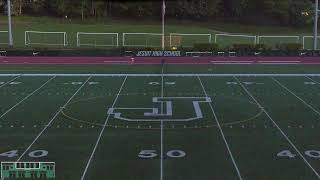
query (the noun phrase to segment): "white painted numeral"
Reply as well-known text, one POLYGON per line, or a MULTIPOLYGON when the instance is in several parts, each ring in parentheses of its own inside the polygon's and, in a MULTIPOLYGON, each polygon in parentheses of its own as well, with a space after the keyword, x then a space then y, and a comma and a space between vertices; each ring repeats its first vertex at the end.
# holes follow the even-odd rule
POLYGON ((184 151, 178 150, 172 150, 167 152, 167 156, 173 158, 181 158, 187 155, 186 154, 184 151))
POLYGON ((143 158, 153 158, 157 156, 156 151, 154 150, 143 150, 139 153, 138 157, 143 158))
POLYGON ((31 152, 28 154, 30 157, 36 158, 43 157, 48 155, 48 151, 42 150, 35 150, 31 152))
POLYGON ((165 82, 166 85, 175 85, 177 83, 175 82, 165 82))
POLYGON ((312 150, 307 150, 309 151, 305 151, 305 154, 310 157, 313 158, 320 158, 320 151, 312 150))
POLYGON ((83 82, 73 82, 70 84, 75 85, 82 85, 83 82))
POLYGON ((239 83, 235 82, 226 82, 227 85, 237 85, 239 83))
MULTIPOLYGON (((159 85, 162 83, 158 82, 150 82, 147 84, 152 85, 159 85)), ((164 82, 165 85, 174 85, 177 83, 175 82, 164 82)))
MULTIPOLYGON (((43 157, 48 155, 48 151, 44 150, 35 150, 33 151, 28 154, 30 158, 31 157, 34 158, 38 158, 43 157)), ((0 154, 0 158, 1 156, 4 157, 8 157, 10 158, 18 156, 18 150, 10 150, 12 151, 5 152, 0 154)))
POLYGON ((20 82, 12 82, 8 84, 12 85, 17 85, 22 83, 20 82))
POLYGON ((19 151, 17 150, 10 150, 12 151, 5 152, 0 154, 0 156, 7 157, 11 158, 14 157, 18 156, 17 152, 19 151))
POLYGON ((316 83, 314 82, 304 82, 305 85, 316 85, 316 83))
POLYGON ((149 82, 149 85, 159 85, 161 83, 157 82, 149 82))
POLYGON ((285 157, 294 158, 296 155, 290 152, 292 151, 289 150, 284 150, 280 152, 276 155, 279 157, 285 157))
POLYGON ((95 85, 99 84, 99 82, 88 82, 89 85, 95 85))
MULTIPOLYGON (((138 157, 143 158, 149 159, 157 157, 158 155, 156 151, 157 150, 142 150, 138 155, 138 157)), ((171 150, 169 151, 168 151, 166 155, 169 157, 174 158, 181 158, 187 155, 186 154, 184 151, 180 150, 171 150)))

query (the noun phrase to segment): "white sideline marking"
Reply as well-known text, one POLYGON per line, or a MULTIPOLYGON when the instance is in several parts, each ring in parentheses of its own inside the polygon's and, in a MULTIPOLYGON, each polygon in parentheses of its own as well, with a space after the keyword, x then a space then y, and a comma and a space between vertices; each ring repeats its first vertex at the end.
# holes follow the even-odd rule
POLYGON ((53 77, 48 80, 38 88, 31 93, 29 94, 13 106, 5 112, 0 116, 0 120, 2 118, 12 110, 26 100, 41 89, 43 87, 56 77, 55 75, 54 77, 53 77))
MULTIPOLYGON (((225 144, 230 156, 234 166, 237 172, 239 179, 242 180, 242 177, 238 167, 236 163, 232 153, 230 149, 229 145, 226 139, 222 129, 219 121, 214 109, 213 108, 212 103, 209 103, 210 108, 213 114, 219 129, 225 144)), ((204 92, 206 97, 209 97, 199 76, 198 75, 198 79, 204 92)))
MULTIPOLYGON (((99 135, 95 145, 89 159, 87 163, 84 171, 82 175, 81 180, 83 180, 85 178, 86 174, 91 162, 94 155, 97 147, 99 143, 103 133, 107 125, 110 115, 109 113, 102 128, 99 135)), ((120 94, 125 83, 127 79, 127 76, 126 76, 122 83, 121 88, 120 86, 119 91, 112 105, 112 109, 114 107, 120 94)))
MULTIPOLYGON (((277 65, 297 65, 301 63, 299 63, 277 63, 277 65)), ((267 65, 274 65, 274 63, 260 63, 258 64, 267 65)))
POLYGON ((209 61, 212 63, 254 63, 254 61, 232 61, 227 60, 223 61, 209 61))
POLYGON ((111 61, 102 61, 105 63, 129 63, 129 61, 115 61, 109 60, 111 61))
POLYGON ((297 95, 287 87, 279 81, 276 79, 272 77, 273 80, 277 83, 283 88, 285 89, 294 96, 298 99, 304 104, 312 110, 317 114, 320 115, 320 112, 317 110, 312 106, 305 101, 297 95))
POLYGON ((301 63, 301 61, 257 61, 260 63, 301 63))
POLYGON ((6 85, 12 82, 18 78, 20 77, 20 75, 16 77, 5 83, 0 86, 0 88, 1 88, 6 85))
POLYGON ((303 77, 307 76, 316 77, 320 77, 320 74, 315 73, 313 74, 305 74, 299 73, 295 74, 277 73, 272 73, 256 74, 246 73, 248 74, 242 73, 238 74, 234 73, 218 74, 195 74, 191 73, 177 74, 159 74, 155 73, 149 74, 98 74, 94 73, 84 74, 68 74, 62 73, 64 74, 58 73, 48 73, 50 74, 44 73, 46 74, 40 73, 35 73, 29 74, 31 73, 27 73, 25 74, 0 74, 0 77, 7 76, 17 76, 36 77, 40 77, 44 76, 44 77, 48 76, 67 77, 86 77, 90 76, 95 77, 143 77, 162 77, 160 76, 169 77, 198 77, 196 76, 203 77, 231 77, 235 76, 240 77, 250 77, 254 76, 259 77, 303 77))
POLYGON ((59 109, 53 117, 36 137, 33 141, 28 147, 21 155, 18 159, 17 162, 20 161, 20 160, 32 146, 39 138, 44 132, 52 123, 60 113, 70 102, 78 93, 82 88, 91 78, 90 76, 79 88, 69 99, 64 105, 60 108, 59 109))
POLYGON ((251 98, 267 116, 271 121, 274 125, 280 132, 283 136, 295 150, 303 160, 307 166, 309 166, 316 176, 320 179, 320 175, 318 173, 305 158, 295 145, 292 142, 288 137, 282 130, 269 114, 263 107, 255 98, 247 89, 240 81, 237 77, 234 77, 239 84, 242 88, 242 89, 246 91, 246 92, 251 98))

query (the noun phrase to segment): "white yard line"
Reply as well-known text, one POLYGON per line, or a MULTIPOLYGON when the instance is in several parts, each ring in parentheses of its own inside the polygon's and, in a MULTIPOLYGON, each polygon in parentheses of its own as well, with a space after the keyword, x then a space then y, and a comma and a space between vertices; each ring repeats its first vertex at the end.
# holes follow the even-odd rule
POLYGON ((161 157, 160 162, 160 180, 163 180, 163 120, 161 120, 161 136, 160 134, 161 138, 161 147, 160 152, 161 150, 160 155, 160 159, 161 157))
POLYGON ((77 74, 56 73, 35 73, 29 74, 31 73, 21 74, 1 74, 0 72, 0 77, 7 76, 16 76, 37 77, 55 76, 64 77, 86 77, 90 76, 95 77, 144 77, 162 77, 160 76, 169 77, 195 77, 199 76, 200 77, 231 77, 235 76, 240 77, 303 77, 307 76, 314 77, 320 77, 320 74, 306 74, 298 73, 294 74, 290 73, 291 74, 283 73, 262 73, 264 74, 256 73, 239 73, 241 74, 235 73, 217 74, 205 73, 201 74, 187 73, 178 73, 164 74, 164 75, 159 73, 139 74, 107 74, 91 73, 81 74, 75 73, 77 74))
POLYGON ((20 75, 16 77, 5 83, 0 86, 0 88, 1 88, 8 84, 12 82, 18 78, 21 77, 20 75))
MULTIPOLYGON (((212 103, 209 103, 210 108, 217 124, 225 144, 232 161, 235 168, 237 172, 238 176, 239 179, 242 180, 242 177, 239 169, 237 165, 233 155, 231 151, 228 143, 226 139, 223 131, 217 116, 215 111, 212 105, 212 103)), ((204 92, 206 97, 209 97, 206 91, 202 82, 202 81, 198 75, 198 79, 204 92)))
POLYGON ((305 163, 314 173, 318 178, 319 179, 320 179, 320 175, 318 173, 306 159, 299 150, 288 137, 282 130, 279 125, 278 125, 264 108, 256 99, 249 91, 241 82, 237 77, 234 77, 234 78, 239 84, 242 88, 251 98, 263 111, 270 120, 276 127, 287 141, 295 150, 299 155, 305 163))
POLYGON ((0 120, 2 118, 12 110, 26 100, 37 92, 52 80, 57 76, 55 76, 53 77, 48 80, 38 88, 29 94, 17 103, 14 105, 0 116, 0 120))
POLYGON ((21 161, 20 160, 27 152, 40 137, 52 123, 61 112, 70 102, 78 93, 91 78, 90 76, 78 89, 68 100, 56 113, 52 118, 42 130, 36 137, 30 145, 26 149, 21 155, 18 159, 17 161, 21 161))
MULTIPOLYGON (((160 136, 161 136, 160 138, 161 142, 159 143, 161 143, 160 147, 161 145, 160 152, 160 180, 163 180, 163 120, 161 120, 161 131, 160 136)), ((164 69, 162 64, 162 70, 161 83, 162 81, 161 86, 161 97, 163 97, 164 93, 164 75, 163 73, 164 69)), ((163 113, 163 102, 161 102, 161 108, 160 110, 162 115, 163 113)))
MULTIPOLYGON (((82 175, 81 180, 84 180, 85 177, 88 169, 91 163, 93 157, 99 144, 100 140, 105 129, 107 125, 110 115, 109 113, 102 128, 98 137, 95 145, 88 161, 82 175)), ((111 107, 112 108, 114 108, 115 105, 121 92, 124 85, 127 79, 127 76, 126 76, 122 83, 121 87, 120 87, 117 95, 111 107)))
POLYGON ((320 112, 317 110, 312 106, 305 101, 297 95, 287 87, 279 81, 276 79, 272 77, 272 81, 273 80, 283 88, 286 90, 298 99, 305 105, 315 112, 317 114, 320 116, 320 112))

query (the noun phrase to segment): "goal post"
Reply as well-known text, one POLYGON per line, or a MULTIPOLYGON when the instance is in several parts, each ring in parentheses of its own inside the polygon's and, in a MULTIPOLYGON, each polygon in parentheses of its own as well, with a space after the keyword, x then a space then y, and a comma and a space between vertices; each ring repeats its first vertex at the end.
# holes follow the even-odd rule
POLYGON ((160 33, 123 33, 122 36, 122 45, 125 47, 162 47, 162 34, 160 33))
POLYGON ((119 47, 119 33, 95 33, 81 32, 77 32, 77 47, 89 46, 90 47, 119 47))
POLYGON ((269 36, 261 35, 263 36, 258 36, 257 41, 258 44, 264 44, 268 46, 274 47, 279 44, 286 43, 299 43, 300 41, 300 36, 269 36))
POLYGON ((59 46, 66 46, 68 45, 67 34, 66 32, 52 32, 34 31, 25 31, 25 44, 26 46, 35 45, 40 45, 59 46))
POLYGON ((8 31, 0 31, 0 45, 8 45, 9 44, 8 41, 8 35, 9 35, 8 31))
POLYGON ((193 44, 202 43, 211 43, 212 41, 212 35, 210 34, 201 34, 183 33, 170 33, 170 47, 192 47, 195 45, 193 44), (179 41, 176 40, 179 39, 179 41))
POLYGON ((219 44, 219 46, 224 47, 228 47, 233 45, 234 44, 256 44, 257 40, 257 37, 253 35, 235 34, 216 34, 215 37, 215 43, 219 44))
MULTIPOLYGON (((303 49, 308 50, 312 50, 314 49, 313 45, 314 41, 314 36, 303 36, 302 40, 303 48, 303 49)), ((317 38, 317 44, 320 44, 320 38, 318 35, 317 38)), ((315 49, 318 50, 319 50, 319 48, 315 49)))

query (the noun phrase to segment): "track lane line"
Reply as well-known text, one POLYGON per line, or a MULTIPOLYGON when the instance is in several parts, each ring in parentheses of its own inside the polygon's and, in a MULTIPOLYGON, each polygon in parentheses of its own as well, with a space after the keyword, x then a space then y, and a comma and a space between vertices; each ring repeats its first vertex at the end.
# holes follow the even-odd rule
POLYGON ((279 131, 287 141, 295 150, 299 155, 301 158, 305 163, 314 173, 317 177, 319 179, 320 179, 320 175, 318 173, 307 160, 302 154, 300 151, 293 143, 289 138, 282 130, 280 127, 273 119, 265 109, 257 100, 250 92, 241 82, 238 78, 234 76, 233 78, 237 81, 242 88, 247 94, 263 111, 266 115, 279 131))
MULTIPOLYGON (((98 137, 95 145, 90 156, 89 160, 88 160, 85 168, 82 175, 81 180, 84 180, 85 177, 92 160, 98 146, 103 133, 104 133, 104 131, 107 125, 108 121, 110 117, 110 115, 109 113, 102 128, 98 137)), ((127 79, 127 76, 126 76, 122 83, 121 87, 120 87, 116 97, 111 107, 111 108, 115 108, 114 107, 120 94, 125 83, 127 79)))
MULTIPOLYGON (((214 109, 212 105, 212 103, 209 103, 210 108, 217 124, 219 129, 220 133, 221 134, 227 149, 229 153, 229 155, 231 159, 235 169, 236 169, 237 173, 239 179, 241 180, 243 179, 241 175, 240 171, 237 164, 231 151, 228 143, 226 139, 223 131, 218 118, 214 109)), ((209 97, 199 76, 197 76, 198 79, 205 95, 207 97, 209 97)))
POLYGON ((17 103, 14 105, 9 109, 3 113, 0 117, 0 119, 2 118, 12 110, 26 100, 37 92, 41 89, 47 84, 53 80, 53 79, 57 77, 55 76, 53 77, 48 80, 38 88, 29 94, 17 103))
POLYGON ((16 162, 20 161, 21 159, 26 153, 33 145, 41 136, 52 123, 61 112, 70 102, 78 93, 91 78, 90 76, 77 90, 68 100, 56 113, 52 118, 42 130, 36 137, 33 141, 20 156, 16 162))
POLYGON ((320 116, 320 112, 317 110, 312 106, 305 101, 300 97, 297 95, 286 86, 282 83, 273 77, 270 78, 274 81, 284 89, 290 93, 299 100, 305 105, 315 112, 317 114, 320 116))

